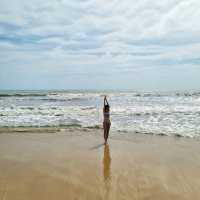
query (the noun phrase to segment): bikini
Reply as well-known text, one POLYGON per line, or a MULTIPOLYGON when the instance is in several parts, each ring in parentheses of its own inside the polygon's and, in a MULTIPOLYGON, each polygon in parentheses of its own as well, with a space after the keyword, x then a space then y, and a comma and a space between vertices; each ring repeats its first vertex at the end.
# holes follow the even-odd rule
POLYGON ((104 122, 109 123, 110 123, 110 113, 108 112, 104 112, 104 122))

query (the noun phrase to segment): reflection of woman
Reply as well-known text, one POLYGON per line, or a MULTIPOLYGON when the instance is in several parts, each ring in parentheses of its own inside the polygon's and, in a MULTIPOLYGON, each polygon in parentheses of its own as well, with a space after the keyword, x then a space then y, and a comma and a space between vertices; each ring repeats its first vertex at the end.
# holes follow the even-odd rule
POLYGON ((103 113, 104 119, 103 124, 104 132, 104 136, 105 144, 107 143, 108 135, 109 137, 109 132, 111 124, 110 119, 110 107, 107 100, 106 95, 104 98, 104 104, 103 113))
POLYGON ((104 147, 104 156, 103 161, 104 169, 103 173, 104 171, 104 180, 106 180, 110 178, 110 170, 111 160, 109 148, 108 144, 107 143, 104 147))
POLYGON ((108 144, 105 144, 104 149, 103 167, 104 182, 105 186, 105 194, 104 199, 107 200, 109 199, 111 186, 111 160, 109 148, 108 144))

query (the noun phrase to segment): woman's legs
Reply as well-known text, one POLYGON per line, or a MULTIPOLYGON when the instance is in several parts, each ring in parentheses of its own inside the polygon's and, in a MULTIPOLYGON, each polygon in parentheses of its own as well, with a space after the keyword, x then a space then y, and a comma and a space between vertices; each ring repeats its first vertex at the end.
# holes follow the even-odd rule
POLYGON ((109 137, 109 132, 111 124, 110 123, 106 123, 106 130, 105 134, 106 132, 105 137, 105 143, 107 143, 108 135, 109 137))
POLYGON ((109 137, 109 132, 111 124, 110 122, 103 122, 104 133, 104 137, 105 143, 107 143, 108 135, 109 137))
POLYGON ((104 134, 104 138, 106 144, 106 137, 107 129, 106 124, 107 123, 103 122, 104 134))

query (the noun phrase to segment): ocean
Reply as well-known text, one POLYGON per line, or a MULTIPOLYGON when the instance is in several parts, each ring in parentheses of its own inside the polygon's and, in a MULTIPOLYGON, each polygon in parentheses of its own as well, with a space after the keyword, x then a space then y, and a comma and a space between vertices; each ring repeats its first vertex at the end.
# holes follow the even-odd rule
POLYGON ((102 128, 102 117, 103 99, 104 95, 107 95, 111 108, 111 119, 112 123, 111 130, 118 134, 128 132, 134 134, 154 134, 172 136, 195 137, 200 136, 200 91, 182 92, 156 92, 112 91, 27 91, 0 91, 0 128, 14 128, 18 127, 31 128, 37 127, 38 129, 43 127, 64 129, 69 127, 90 128, 99 129, 97 128, 102 128))

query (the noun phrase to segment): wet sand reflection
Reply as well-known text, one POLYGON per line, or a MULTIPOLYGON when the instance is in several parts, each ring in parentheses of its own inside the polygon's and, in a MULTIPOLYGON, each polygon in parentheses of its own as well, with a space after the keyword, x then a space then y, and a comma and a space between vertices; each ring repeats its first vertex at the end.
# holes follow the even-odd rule
POLYGON ((109 145, 107 143, 104 147, 104 151, 103 166, 104 183, 105 185, 105 195, 104 199, 109 199, 110 188, 111 180, 111 158, 109 149, 109 145))
POLYGON ((110 179, 111 177, 111 169, 110 171, 111 160, 109 148, 109 146, 107 143, 104 147, 104 153, 103 164, 104 168, 103 166, 104 181, 106 181, 110 179))

